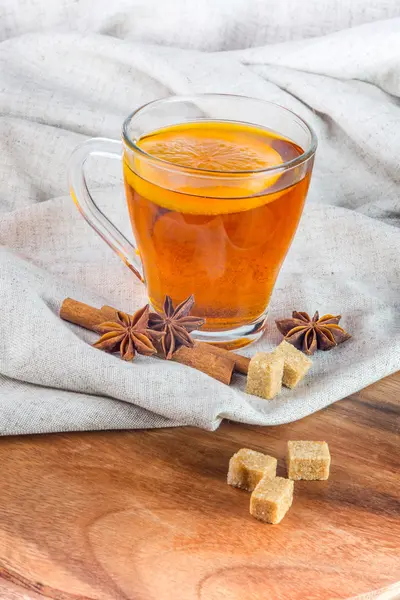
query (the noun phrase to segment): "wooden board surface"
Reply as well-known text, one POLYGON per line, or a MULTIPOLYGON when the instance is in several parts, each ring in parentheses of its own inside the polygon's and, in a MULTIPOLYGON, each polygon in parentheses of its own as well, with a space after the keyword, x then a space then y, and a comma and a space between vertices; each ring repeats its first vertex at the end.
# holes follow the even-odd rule
POLYGON ((0 439, 1 490, 0 495, 0 599, 23 600, 50 598, 60 600, 321 600, 349 598, 391 585, 400 580, 399 438, 400 373, 301 421, 283 426, 267 428, 225 423, 214 433, 188 428, 153 431, 65 434, 0 439), (324 439, 329 442, 333 462, 329 482, 296 482, 294 505, 280 525, 274 526, 259 523, 248 514, 249 494, 226 486, 228 458, 239 448, 245 446, 270 453, 279 458, 278 474, 285 475, 283 456, 288 439, 324 439))

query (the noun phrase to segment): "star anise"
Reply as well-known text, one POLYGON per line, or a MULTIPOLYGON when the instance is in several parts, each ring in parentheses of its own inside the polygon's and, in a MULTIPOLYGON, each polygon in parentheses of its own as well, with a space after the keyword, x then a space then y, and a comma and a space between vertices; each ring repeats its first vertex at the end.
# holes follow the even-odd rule
POLYGON ((301 312, 293 311, 291 319, 284 319, 276 321, 276 325, 279 331, 285 336, 285 340, 308 355, 312 355, 318 349, 327 351, 347 340, 351 337, 343 328, 338 325, 342 315, 333 315, 329 314, 325 315, 320 318, 317 310, 312 320, 306 312, 301 312))
POLYGON ((122 359, 128 361, 132 361, 136 353, 149 356, 157 352, 152 342, 161 338, 163 334, 152 331, 148 328, 149 312, 149 304, 135 312, 132 316, 120 311, 116 311, 116 320, 102 323, 96 327, 96 331, 104 335, 100 338, 93 346, 111 353, 119 351, 122 359))
POLYGON ((200 328, 205 323, 204 319, 189 315, 194 303, 194 297, 191 295, 174 309, 172 299, 168 296, 166 296, 163 308, 164 314, 150 313, 149 320, 149 326, 153 331, 166 333, 161 340, 162 351, 167 359, 171 359, 174 352, 181 346, 193 347, 194 342, 190 334, 193 331, 200 328))

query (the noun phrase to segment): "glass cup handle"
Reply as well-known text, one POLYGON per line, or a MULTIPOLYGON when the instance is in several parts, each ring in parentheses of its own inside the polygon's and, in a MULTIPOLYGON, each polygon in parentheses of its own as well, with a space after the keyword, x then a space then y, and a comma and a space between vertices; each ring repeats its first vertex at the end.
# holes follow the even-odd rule
POLYGON ((70 193, 77 208, 89 224, 135 274, 144 283, 143 268, 137 250, 97 206, 89 191, 84 170, 86 160, 90 156, 98 156, 122 160, 122 143, 116 140, 104 138, 92 138, 79 145, 72 153, 68 166, 68 178, 70 193))

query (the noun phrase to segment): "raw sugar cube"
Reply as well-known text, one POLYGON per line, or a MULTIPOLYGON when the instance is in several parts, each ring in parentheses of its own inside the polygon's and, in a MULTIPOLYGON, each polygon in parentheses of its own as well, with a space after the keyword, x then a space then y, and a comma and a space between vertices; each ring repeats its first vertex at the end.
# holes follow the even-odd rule
POLYGON ((259 452, 249 449, 243 448, 231 457, 229 464, 229 469, 227 479, 228 484, 249 491, 253 491, 256 486, 263 477, 273 478, 276 474, 277 463, 277 459, 259 452))
POLYGON ((253 356, 249 364, 247 380, 246 392, 269 400, 274 398, 281 391, 284 363, 284 357, 274 352, 270 353, 259 352, 253 356))
POLYGON ((330 463, 331 459, 328 444, 324 441, 288 441, 287 462, 288 477, 293 480, 325 480, 329 478, 330 463))
POLYGON ((278 355, 282 356, 284 360, 283 379, 283 384, 289 388, 294 388, 302 380, 309 370, 313 362, 302 352, 286 341, 284 339, 275 351, 278 355))
POLYGON ((256 487, 251 495, 250 504, 250 514, 260 520, 269 523, 276 524, 281 521, 292 504, 294 484, 291 480, 279 477, 272 478, 274 479, 263 478, 256 487))

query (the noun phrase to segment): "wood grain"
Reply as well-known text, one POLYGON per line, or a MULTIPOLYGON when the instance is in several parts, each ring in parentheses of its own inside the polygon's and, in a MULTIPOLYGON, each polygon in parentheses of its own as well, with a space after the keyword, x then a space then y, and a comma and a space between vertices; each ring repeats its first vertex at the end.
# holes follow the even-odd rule
POLYGON ((1 488, 0 493, 0 599, 5 600, 132 600, 341 600, 391 585, 400 580, 399 439, 400 373, 312 416, 292 424, 267 428, 225 423, 214 433, 187 428, 152 431, 64 434, 0 439, 1 488), (261 524, 248 515, 249 494, 226 486, 228 458, 243 445, 279 456, 278 474, 285 475, 283 459, 287 439, 327 439, 333 459, 329 482, 296 482, 294 505, 279 526, 261 524))

